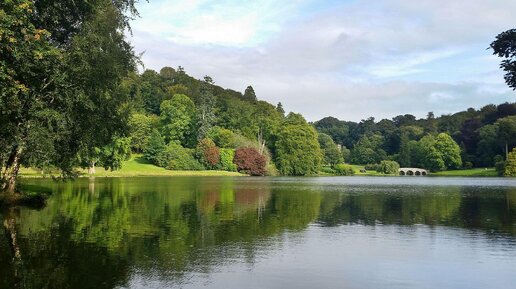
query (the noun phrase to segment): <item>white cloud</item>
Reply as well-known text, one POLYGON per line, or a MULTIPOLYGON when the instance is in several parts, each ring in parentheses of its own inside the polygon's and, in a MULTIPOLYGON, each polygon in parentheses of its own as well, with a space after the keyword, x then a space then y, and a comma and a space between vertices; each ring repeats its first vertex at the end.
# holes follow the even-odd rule
POLYGON ((338 2, 334 5, 307 11, 316 1, 288 1, 250 1, 238 6, 227 1, 182 1, 178 7, 168 2, 150 3, 142 12, 142 19, 134 24, 134 43, 138 51, 146 50, 143 60, 148 68, 159 69, 164 66, 184 66, 188 73, 198 78, 209 74, 220 85, 242 91, 249 84, 253 85, 259 98, 275 103, 281 101, 287 109, 303 113, 310 121, 329 115, 356 121, 371 116, 390 118, 398 114, 410 113, 423 117, 429 110, 439 114, 461 110, 471 106, 478 107, 491 102, 496 103, 513 100, 515 95, 503 82, 503 74, 498 68, 498 59, 485 49, 498 33, 514 26, 512 11, 516 11, 516 1, 421 0, 417 1, 389 0, 338 2))

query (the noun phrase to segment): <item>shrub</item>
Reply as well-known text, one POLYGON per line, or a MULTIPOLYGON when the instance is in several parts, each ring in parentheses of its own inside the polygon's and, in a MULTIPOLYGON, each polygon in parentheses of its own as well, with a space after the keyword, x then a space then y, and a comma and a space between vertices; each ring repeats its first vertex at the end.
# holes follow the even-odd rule
POLYGON ((167 169, 172 170, 201 170, 205 168, 194 158, 192 154, 192 150, 183 147, 179 144, 174 142, 170 142, 167 146, 156 158, 156 164, 167 169))
POLYGON ((464 167, 465 169, 469 169, 473 168, 473 163, 469 161, 465 161, 467 162, 464 162, 464 167))
POLYGON ((379 167, 379 164, 366 164, 364 167, 365 170, 373 171, 377 171, 379 167))
POLYGON ((513 177, 516 176, 516 148, 514 148, 508 155, 507 159, 505 163, 504 170, 504 176, 509 176, 513 177))
POLYGON ((219 149, 212 140, 208 138, 203 138, 198 144, 195 150, 195 155, 199 162, 209 169, 215 169, 220 161, 220 153, 219 149))
POLYGON ((145 158, 149 161, 155 164, 157 164, 157 158, 160 153, 162 153, 166 146, 164 140, 158 130, 153 130, 146 143, 143 149, 144 155, 145 158))
POLYGON ((220 159, 219 168, 223 170, 230 171, 237 171, 237 166, 233 162, 235 154, 235 150, 233 149, 220 149, 220 159))
POLYGON ((234 162, 236 164, 238 171, 249 174, 255 176, 263 176, 266 171, 265 169, 267 162, 266 158, 258 152, 255 148, 248 147, 246 148, 238 148, 235 153, 234 162))
POLYGON ((335 174, 343 176, 350 176, 355 174, 355 171, 352 166, 343 164, 337 164, 334 168, 335 174))
POLYGON ((384 160, 383 162, 382 160, 377 169, 377 171, 386 174, 396 174, 396 176, 399 172, 400 166, 396 161, 390 161, 384 160))
POLYGON ((503 176, 504 175, 505 165, 505 161, 497 161, 495 165, 495 169, 499 176, 503 176))

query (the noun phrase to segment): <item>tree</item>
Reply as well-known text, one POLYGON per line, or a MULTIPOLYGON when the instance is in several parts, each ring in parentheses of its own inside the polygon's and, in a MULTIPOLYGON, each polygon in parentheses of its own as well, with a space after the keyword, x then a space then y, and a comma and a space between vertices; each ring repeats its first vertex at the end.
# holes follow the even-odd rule
POLYGON ((220 160, 220 153, 219 149, 212 140, 208 138, 203 138, 197 145, 195 150, 195 154, 200 163, 204 165, 207 169, 215 169, 220 160))
POLYGON ((197 138, 198 140, 202 140, 206 135, 212 126, 215 120, 214 107, 215 109, 215 98, 212 91, 213 81, 211 77, 205 76, 201 86, 199 98, 197 105, 197 114, 198 124, 199 128, 197 138))
POLYGON ((506 158, 508 158, 509 150, 513 148, 516 144, 516 116, 510 116, 497 120, 498 132, 500 141, 504 144, 505 148, 506 158))
POLYGON ((160 106, 160 119, 162 126, 162 135, 167 143, 171 141, 177 141, 186 146, 188 136, 192 134, 195 117, 195 106, 192 100, 187 96, 183 94, 175 94, 172 99, 163 101, 160 106))
POLYGON ((393 161, 383 160, 385 161, 381 161, 377 170, 379 172, 386 174, 396 174, 396 176, 399 172, 400 166, 397 162, 393 161))
POLYGON ((435 147, 441 156, 443 161, 446 168, 450 168, 457 169, 461 167, 462 165, 461 155, 461 151, 459 146, 448 134, 444 133, 440 133, 436 138, 435 147))
POLYGON ((343 157, 339 148, 334 142, 332 138, 328 135, 323 133, 319 133, 318 138, 319 144, 323 154, 324 163, 334 167, 336 164, 344 162, 343 157))
POLYGON ((148 115, 139 113, 135 113, 130 116, 129 123, 131 141, 131 145, 132 149, 136 152, 143 152, 144 149, 149 137, 154 129, 158 129, 159 119, 154 115, 148 115))
POLYGON ((514 90, 516 90, 516 29, 511 29, 496 35, 496 40, 492 42, 490 46, 493 50, 493 54, 505 59, 501 62, 500 66, 506 73, 504 77, 507 84, 510 87, 514 90))
POLYGON ((245 100, 253 101, 257 101, 257 98, 254 90, 252 86, 248 86, 245 90, 245 91, 243 96, 245 100))
POLYGON ((504 176, 512 176, 512 177, 516 176, 516 149, 513 149, 508 155, 508 157, 505 163, 504 172, 504 176))
POLYGON ((286 175, 309 175, 318 173, 320 168, 321 160, 321 152, 317 137, 317 133, 313 127, 307 123, 300 114, 290 113, 283 122, 281 130, 279 131, 278 140, 276 144, 276 163, 281 174, 286 175))
POLYGON ((276 105, 276 109, 283 117, 285 113, 285 111, 281 102, 278 102, 277 107, 276 105))
POLYGON ((136 59, 131 46, 125 39, 123 33, 128 27, 129 19, 137 13, 132 0, 69 1, 41 1, 13 0, 0 3, 0 71, 0 162, 4 169, 0 176, 0 190, 14 194, 16 181, 20 165, 42 167, 51 165, 60 169, 64 175, 73 175, 73 167, 77 165, 79 152, 108 145, 114 138, 125 137, 128 110, 124 109, 127 99, 117 90, 122 78, 135 69, 136 59))
POLYGON ((387 158, 386 152, 381 148, 383 143, 383 137, 377 133, 373 135, 369 136, 364 135, 360 139, 355 145, 352 151, 351 156, 351 162, 358 164, 376 164, 383 160, 387 158))
POLYGON ((244 148, 238 148, 235 153, 234 158, 234 162, 236 165, 239 172, 245 173, 249 174, 253 176, 261 176, 265 175, 265 168, 267 163, 267 159, 254 148, 250 147, 244 148))
POLYGON ((151 162, 156 164, 157 159, 159 154, 165 149, 166 145, 164 140, 159 131, 155 129, 151 133, 143 150, 145 159, 146 159, 151 162))

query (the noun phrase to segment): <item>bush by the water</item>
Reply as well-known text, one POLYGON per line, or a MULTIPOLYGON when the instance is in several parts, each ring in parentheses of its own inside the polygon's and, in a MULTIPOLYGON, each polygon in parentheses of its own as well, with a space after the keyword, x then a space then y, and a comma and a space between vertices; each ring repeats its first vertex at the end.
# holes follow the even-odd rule
POLYGON ((171 170, 203 170, 204 168, 193 156, 193 150, 182 147, 179 143, 171 142, 166 146, 164 150, 159 153, 155 159, 155 163, 159 166, 171 170))
POLYGON ((203 138, 198 144, 195 150, 196 157, 202 165, 209 169, 215 169, 219 163, 220 159, 220 150, 210 138, 203 138))
POLYGON ((350 176, 355 174, 355 171, 352 166, 343 164, 336 164, 334 168, 335 174, 343 176, 350 176))
POLYGON ((509 176, 513 177, 516 176, 516 148, 514 148, 508 155, 505 163, 504 170, 504 176, 509 176))
POLYGON ((249 147, 244 148, 238 148, 235 153, 234 162, 237 166, 238 171, 249 174, 255 176, 261 176, 265 175, 266 169, 267 160, 266 160, 265 156, 261 155, 255 148, 249 147))
POLYGON ((235 150, 233 149, 220 149, 220 161, 219 165, 220 169, 228 171, 237 171, 237 166, 233 162, 235 154, 235 150))
POLYGON ((504 176, 505 170, 505 163, 507 162, 503 161, 498 161, 497 163, 496 161, 495 167, 496 173, 497 171, 498 176, 504 176))
POLYGON ((364 167, 365 170, 372 171, 377 171, 379 167, 379 164, 366 164, 364 167))
POLYGON ((396 161, 392 161, 384 160, 379 164, 376 171, 381 173, 388 174, 398 174, 400 167, 400 166, 396 161))

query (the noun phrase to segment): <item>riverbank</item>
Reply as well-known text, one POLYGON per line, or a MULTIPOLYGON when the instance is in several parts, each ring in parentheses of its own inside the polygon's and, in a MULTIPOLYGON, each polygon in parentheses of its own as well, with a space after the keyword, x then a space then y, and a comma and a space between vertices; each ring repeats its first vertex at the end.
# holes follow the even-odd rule
MULTIPOLYGON (((429 176, 457 177, 498 177, 497 171, 493 168, 474 168, 470 169, 454 170, 449 170, 438 172, 430 173, 429 176)), ((369 170, 365 172, 361 172, 366 168, 362 165, 350 165, 355 171, 355 175, 360 176, 389 176, 384 174, 377 172, 373 170, 369 170)))
MULTIPOLYGON (((186 171, 169 170, 159 167, 147 162, 141 155, 134 155, 128 160, 123 162, 121 169, 114 171, 106 170, 101 167, 97 167, 95 174, 91 175, 86 172, 88 171, 81 168, 79 177, 88 177, 92 176, 97 177, 126 177, 149 176, 244 176, 246 175, 236 172, 232 172, 216 170, 186 171)), ((31 168, 22 168, 19 175, 23 178, 38 178, 48 176, 48 174, 43 174, 39 171, 31 168)))

